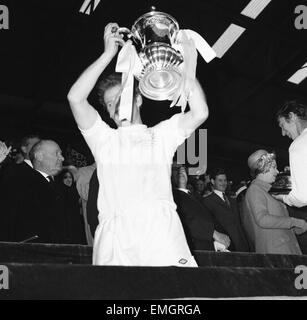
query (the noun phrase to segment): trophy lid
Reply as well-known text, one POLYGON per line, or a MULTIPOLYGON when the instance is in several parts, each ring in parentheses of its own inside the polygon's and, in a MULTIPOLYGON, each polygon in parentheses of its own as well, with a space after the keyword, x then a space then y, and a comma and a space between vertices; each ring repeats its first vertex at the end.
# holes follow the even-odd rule
POLYGON ((146 13, 137 19, 133 25, 132 30, 133 32, 133 29, 140 29, 138 28, 144 29, 149 25, 155 24, 158 23, 162 23, 172 27, 172 29, 179 30, 179 25, 175 18, 168 14, 163 12, 156 11, 156 7, 152 6, 151 11, 146 13))

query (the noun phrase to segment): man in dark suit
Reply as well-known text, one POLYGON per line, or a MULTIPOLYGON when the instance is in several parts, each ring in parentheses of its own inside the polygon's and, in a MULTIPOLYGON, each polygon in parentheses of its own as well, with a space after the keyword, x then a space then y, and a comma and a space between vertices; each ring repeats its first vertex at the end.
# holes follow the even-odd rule
POLYGON ((63 229, 63 208, 61 200, 61 194, 58 189, 54 187, 52 177, 58 173, 62 168, 63 159, 60 148, 54 141, 48 140, 42 140, 33 146, 30 152, 30 158, 33 165, 33 169, 24 167, 16 166, 15 171, 15 176, 10 176, 11 180, 6 179, 2 182, 1 191, 2 203, 1 218, 2 226, 0 236, 1 241, 10 241, 19 242, 30 241, 56 243, 65 243, 65 232, 63 229))
POLYGON ((173 193, 174 200, 177 206, 177 211, 181 219, 188 243, 191 250, 205 250, 214 251, 215 249, 213 244, 214 240, 220 242, 227 248, 230 243, 229 237, 215 230, 213 219, 208 211, 196 197, 192 195, 188 189, 186 188, 188 179, 185 168, 183 166, 172 169, 173 193))
POLYGON ((88 198, 86 208, 87 219, 90 229, 93 238, 94 238, 96 229, 99 223, 98 218, 99 212, 97 207, 97 203, 99 188, 99 183, 97 174, 97 170, 96 168, 91 177, 89 184, 88 198))
POLYGON ((215 221, 216 229, 220 232, 227 234, 231 240, 231 244, 229 248, 230 251, 246 252, 249 251, 247 241, 242 228, 241 224, 238 210, 236 200, 231 198, 227 196, 225 192, 227 187, 227 177, 226 173, 224 169, 219 168, 213 171, 211 177, 211 182, 213 186, 214 192, 203 199, 203 205, 209 210, 215 221))
POLYGON ((27 183, 33 174, 33 166, 29 157, 29 153, 34 144, 38 143, 40 140, 39 136, 32 134, 24 137, 21 142, 21 152, 24 160, 19 164, 13 163, 6 167, 2 175, 2 178, 0 184, 0 194, 2 206, 0 213, 0 241, 16 241, 15 239, 14 233, 19 233, 17 229, 12 225, 12 221, 14 221, 17 212, 24 212, 24 203, 29 196, 28 193, 29 191, 27 183))

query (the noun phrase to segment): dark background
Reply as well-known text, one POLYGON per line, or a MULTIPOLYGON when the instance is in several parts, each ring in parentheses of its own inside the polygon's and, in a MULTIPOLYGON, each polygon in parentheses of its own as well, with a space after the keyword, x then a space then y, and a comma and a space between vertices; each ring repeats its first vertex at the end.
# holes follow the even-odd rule
MULTIPOLYGON (((307 80, 298 85, 290 84, 287 79, 307 61, 307 30, 296 30, 294 24, 296 6, 302 4, 307 5, 307 1, 299 0, 273 0, 255 20, 239 14, 250 0, 189 0, 147 1, 141 0, 121 1, 101 0, 95 11, 90 15, 79 13, 83 0, 44 0, 12 0, 0 2, 9 8, 9 30, 0 30, 0 140, 17 140, 27 133, 38 132, 42 135, 56 140, 65 148, 68 143, 75 149, 90 158, 90 153, 74 122, 66 97, 70 87, 82 71, 99 56, 103 49, 103 31, 106 24, 112 21, 130 28, 138 17, 149 11, 150 6, 155 5, 157 10, 168 13, 175 17, 182 29, 188 28, 199 32, 212 46, 230 24, 234 23, 247 29, 222 59, 216 58, 208 64, 199 58, 197 70, 198 77, 207 95, 210 112, 209 119, 201 126, 208 129, 208 167, 222 166, 229 170, 229 175, 235 180, 248 175, 246 160, 249 154, 259 148, 274 149, 277 153, 280 170, 288 161, 288 148, 291 141, 287 138, 281 136, 279 128, 274 118, 276 112, 285 100, 297 98, 307 98, 307 80)), ((157 103, 146 99, 142 113, 144 122, 150 126, 168 117, 175 111, 168 108, 169 102, 157 103)), ((97 97, 93 93, 90 98, 92 105, 97 106, 97 97)), ((107 73, 111 73, 114 69, 115 63, 108 68, 107 73)))

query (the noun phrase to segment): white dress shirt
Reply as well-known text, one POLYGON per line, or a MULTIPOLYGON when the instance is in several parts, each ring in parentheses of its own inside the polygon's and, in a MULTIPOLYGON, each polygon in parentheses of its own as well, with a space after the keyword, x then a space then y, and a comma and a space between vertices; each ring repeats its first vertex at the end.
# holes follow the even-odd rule
POLYGON ((32 168, 33 168, 32 162, 29 160, 28 159, 24 159, 24 162, 32 168))
POLYGON ((223 195, 223 192, 218 190, 214 189, 214 193, 216 194, 225 202, 223 195))
POLYGON ((49 182, 49 179, 47 178, 49 175, 39 170, 35 169, 37 171, 42 175, 43 175, 45 179, 49 182))
POLYGON ((289 148, 289 152, 290 168, 292 188, 291 192, 287 195, 283 195, 283 201, 287 204, 291 206, 301 207, 307 205, 307 127, 302 132, 292 143, 289 148))
POLYGON ((176 189, 184 192, 188 194, 191 194, 190 190, 182 188, 178 188, 176 189))

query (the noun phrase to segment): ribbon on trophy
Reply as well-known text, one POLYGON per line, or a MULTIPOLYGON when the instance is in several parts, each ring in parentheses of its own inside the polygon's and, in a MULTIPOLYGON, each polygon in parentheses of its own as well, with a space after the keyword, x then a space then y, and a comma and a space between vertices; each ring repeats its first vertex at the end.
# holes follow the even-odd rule
MULTIPOLYGON (((122 73, 122 89, 119 110, 119 118, 121 121, 125 119, 131 121, 133 104, 134 76, 140 81, 140 90, 143 95, 154 100, 172 100, 170 107, 176 106, 180 106, 183 113, 185 111, 188 99, 193 93, 193 87, 196 76, 197 58, 197 52, 199 52, 203 59, 208 63, 216 56, 215 52, 201 35, 192 30, 186 29, 180 30, 176 21, 168 15, 160 12, 150 12, 139 19, 133 27, 137 37, 140 37, 140 28, 147 28, 144 32, 144 39, 138 39, 142 47, 139 53, 130 39, 125 44, 121 49, 119 53, 115 70, 122 73), (173 33, 169 32, 169 41, 163 42, 165 39, 165 22, 169 23, 173 33), (148 25, 150 25, 152 36, 156 38, 148 40, 148 25), (164 91, 163 84, 163 80, 166 84, 171 83, 170 88, 164 91), (153 83, 156 87, 156 89, 149 86, 153 83), (150 24, 146 22, 150 19, 150 24), (151 87, 147 91, 147 86, 151 87), (179 28, 174 31, 175 27, 179 28)), ((119 28, 127 30, 127 28, 119 28)))
POLYGON ((183 113, 186 108, 187 102, 189 98, 193 93, 193 83, 196 77, 197 57, 197 52, 199 52, 203 59, 208 63, 216 57, 216 53, 209 45, 201 35, 194 31, 189 29, 185 29, 183 30, 179 30, 177 38, 178 44, 174 43, 172 46, 183 54, 184 60, 181 71, 182 71, 182 78, 181 87, 177 94, 173 97, 172 102, 170 107, 176 106, 180 106, 183 113))
POLYGON ((125 44, 120 51, 118 55, 117 62, 115 70, 117 72, 122 73, 122 80, 120 93, 121 95, 120 99, 119 114, 119 120, 121 121, 125 119, 131 122, 133 103, 133 96, 134 80, 134 76, 141 73, 142 65, 135 48, 130 39, 125 44))

